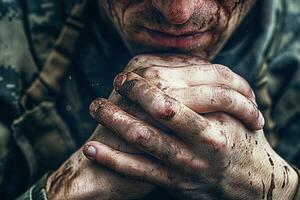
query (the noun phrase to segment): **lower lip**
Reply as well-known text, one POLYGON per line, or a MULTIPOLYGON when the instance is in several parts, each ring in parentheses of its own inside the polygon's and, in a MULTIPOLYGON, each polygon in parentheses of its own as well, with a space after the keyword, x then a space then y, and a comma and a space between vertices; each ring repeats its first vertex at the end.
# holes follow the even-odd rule
POLYGON ((183 49, 191 48, 197 45, 199 42, 203 37, 205 33, 205 32, 188 35, 183 35, 175 36, 168 34, 160 32, 147 29, 147 31, 150 35, 158 44, 166 47, 175 48, 185 48, 183 49))

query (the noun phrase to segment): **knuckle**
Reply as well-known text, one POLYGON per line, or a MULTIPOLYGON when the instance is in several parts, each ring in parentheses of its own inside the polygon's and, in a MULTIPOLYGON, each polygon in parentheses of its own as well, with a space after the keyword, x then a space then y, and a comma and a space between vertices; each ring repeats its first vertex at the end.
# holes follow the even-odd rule
POLYGON ((147 68, 137 69, 136 72, 137 74, 145 78, 149 79, 160 78, 161 70, 159 67, 145 67, 147 68))
POLYGON ((125 165, 118 163, 111 163, 113 169, 118 172, 121 173, 125 174, 129 176, 139 178, 139 177, 143 177, 144 175, 142 168, 142 167, 137 164, 133 162, 131 162, 124 164, 125 165))
POLYGON ((110 168, 118 172, 122 172, 124 171, 122 165, 119 164, 116 160, 117 156, 115 152, 113 155, 114 156, 106 156, 104 159, 104 163, 108 165, 109 167, 110 168))
POLYGON ((121 173, 125 171, 123 166, 114 161, 111 161, 110 163, 110 167, 114 170, 118 172, 122 172, 121 173))
POLYGON ((191 168, 194 171, 203 171, 208 168, 208 166, 206 162, 202 160, 201 160, 198 158, 192 157, 189 162, 190 167, 189 172, 191 168))
MULTIPOLYGON (((235 121, 235 119, 228 114, 224 112, 219 112, 215 114, 216 125, 222 129, 225 133, 229 131, 229 129, 232 129, 235 121)), ((213 131, 215 130, 210 130, 213 131)), ((221 131, 220 132, 221 134, 221 131)))
POLYGON ((211 149, 213 153, 218 154, 223 154, 227 152, 227 138, 224 136, 219 135, 219 136, 212 139, 208 139, 206 142, 207 144, 211 149))
POLYGON ((178 111, 176 103, 170 98, 168 97, 164 97, 164 99, 158 102, 154 103, 154 114, 158 119, 167 120, 172 120, 176 115, 179 111, 178 111))
POLYGON ((145 174, 142 166, 139 165, 134 163, 130 163, 128 167, 126 169, 126 174, 130 175, 128 176, 137 177, 135 178, 143 177, 145 174))
POLYGON ((227 67, 223 65, 218 64, 214 64, 213 67, 215 70, 218 76, 226 80, 232 80, 233 78, 233 74, 232 70, 231 70, 227 67))
POLYGON ((144 60, 147 59, 147 55, 137 55, 133 57, 130 62, 131 65, 141 64, 146 61, 144 60))
MULTIPOLYGON (((214 116, 215 120, 209 130, 207 131, 211 133, 211 134, 203 140, 204 144, 206 144, 212 152, 218 154, 223 155, 227 153, 228 147, 228 142, 230 135, 227 134, 232 132, 233 131, 228 129, 228 127, 232 127, 230 122, 231 117, 226 114, 218 113, 214 116)), ((204 161, 203 164, 203 168, 207 167, 206 163, 204 161)))
POLYGON ((141 68, 145 67, 146 64, 147 66, 147 61, 149 60, 149 56, 147 55, 143 55, 143 54, 141 55, 137 55, 130 60, 126 67, 127 72, 128 71, 131 71, 137 69, 137 68, 141 68))
POLYGON ((216 139, 215 140, 215 141, 213 145, 214 150, 221 153, 226 153, 227 147, 228 142, 226 136, 222 135, 221 135, 216 139))
POLYGON ((219 85, 217 86, 216 87, 216 91, 214 97, 214 98, 218 100, 222 106, 231 106, 233 103, 233 89, 232 89, 229 87, 225 85, 219 85))
POLYGON ((220 112, 215 115, 217 115, 217 119, 219 122, 223 122, 223 124, 231 120, 230 116, 227 114, 223 112, 220 112))
POLYGON ((150 135, 149 130, 142 124, 138 122, 133 124, 132 124, 127 133, 128 138, 128 142, 133 143, 131 144, 136 144, 140 145, 145 146, 148 144, 149 144, 151 138, 150 135))

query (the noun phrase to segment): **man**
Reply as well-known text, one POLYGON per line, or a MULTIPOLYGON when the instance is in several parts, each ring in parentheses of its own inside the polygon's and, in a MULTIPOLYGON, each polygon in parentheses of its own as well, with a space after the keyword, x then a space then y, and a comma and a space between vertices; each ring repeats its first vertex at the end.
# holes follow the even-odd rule
POLYGON ((1 194, 3 198, 14 198, 27 190, 19 199, 128 199, 153 198, 169 199, 173 198, 190 199, 299 199, 297 169, 290 164, 299 165, 298 107, 299 87, 299 39, 297 35, 299 19, 298 9, 300 5, 297 1, 266 0, 257 2, 253 0, 236 1, 198 0, 107 0, 70 2, 40 1, 35 2, 1 1, 1 7, 1 72, 1 167, 1 194), (91 101, 99 97, 107 97, 112 89, 111 83, 114 78, 114 91, 108 99, 96 99, 90 106, 91 115, 100 125, 95 129, 96 125, 88 116, 87 108, 91 101), (62 29, 65 9, 71 11, 62 29), (94 132, 84 148, 76 151, 94 132), (270 146, 265 135, 280 154, 276 153, 270 146))

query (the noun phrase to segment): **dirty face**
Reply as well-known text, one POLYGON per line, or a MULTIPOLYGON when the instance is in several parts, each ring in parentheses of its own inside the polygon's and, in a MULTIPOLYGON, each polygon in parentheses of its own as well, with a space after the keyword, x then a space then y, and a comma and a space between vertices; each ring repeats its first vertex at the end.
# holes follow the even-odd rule
POLYGON ((101 13, 104 13, 117 29, 119 33, 133 54, 146 53, 162 53, 166 52, 183 53, 188 53, 197 55, 207 59, 212 59, 222 47, 253 5, 256 0, 98 0, 101 13))

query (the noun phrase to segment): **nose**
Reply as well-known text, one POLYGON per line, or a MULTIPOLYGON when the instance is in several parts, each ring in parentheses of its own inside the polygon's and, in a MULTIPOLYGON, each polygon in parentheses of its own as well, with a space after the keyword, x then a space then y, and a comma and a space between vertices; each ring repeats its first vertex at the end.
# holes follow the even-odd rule
POLYGON ((167 19, 169 23, 174 24, 183 24, 187 22, 198 8, 199 8, 203 0, 152 0, 152 5, 167 19))

